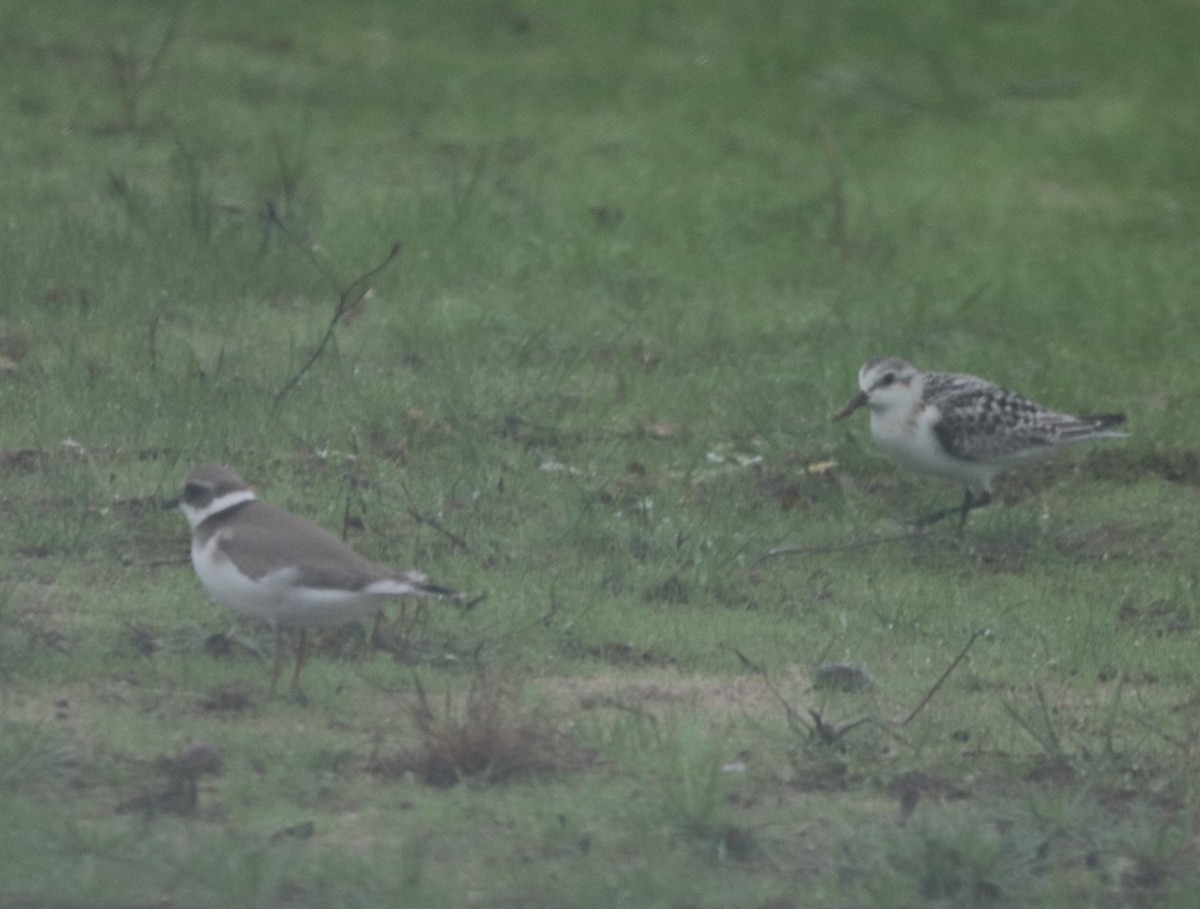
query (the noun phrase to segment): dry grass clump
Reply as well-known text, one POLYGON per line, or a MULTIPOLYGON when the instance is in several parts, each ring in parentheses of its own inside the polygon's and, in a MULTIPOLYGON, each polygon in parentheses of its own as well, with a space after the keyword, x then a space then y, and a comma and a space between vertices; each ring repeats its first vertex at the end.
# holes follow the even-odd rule
POLYGON ((558 728, 551 717, 520 702, 520 687, 509 681, 493 679, 480 668, 466 694, 456 698, 447 691, 440 708, 435 708, 418 681, 416 701, 409 709, 420 743, 373 761, 370 769, 387 777, 411 773, 422 782, 435 787, 449 787, 468 779, 493 783, 585 768, 595 760, 596 752, 582 746, 558 728))

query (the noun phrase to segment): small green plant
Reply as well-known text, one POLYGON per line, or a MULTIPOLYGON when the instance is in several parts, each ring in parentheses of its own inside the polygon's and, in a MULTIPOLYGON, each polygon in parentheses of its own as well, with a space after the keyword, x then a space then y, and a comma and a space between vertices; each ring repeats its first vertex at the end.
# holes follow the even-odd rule
POLYGON ((8 536, 15 550, 30 556, 45 557, 53 553, 79 554, 109 538, 109 528, 104 518, 111 504, 111 493, 90 454, 77 440, 63 440, 58 452, 43 460, 40 472, 24 479, 10 500, 8 536))
POLYGON ((699 720, 691 717, 675 717, 666 723, 662 735, 656 771, 658 775, 667 818, 678 829, 691 836, 707 838, 730 827, 730 815, 726 798, 727 784, 722 769, 725 757, 712 731, 699 720))
POLYGON ((1194 872, 1196 865, 1196 827, 1193 813, 1187 812, 1164 820, 1160 812, 1140 813, 1118 833, 1122 840, 1117 848, 1123 860, 1119 863, 1125 883, 1138 891, 1149 895, 1194 872))
POLYGON ((1035 709, 1023 712, 1017 704, 1012 694, 1001 703, 1006 714, 1039 745, 1045 756, 1055 762, 1064 764, 1068 763, 1069 755, 1060 738, 1052 712, 1049 706, 1042 686, 1038 684, 1033 687, 1036 701, 1035 709))
POLYGON ((1026 882, 1016 872, 1020 865, 1014 844, 984 818, 973 812, 957 823, 941 824, 934 822, 914 830, 908 836, 895 839, 889 860, 897 869, 912 876, 919 896, 932 903, 968 907, 998 906, 1018 895, 1026 882))

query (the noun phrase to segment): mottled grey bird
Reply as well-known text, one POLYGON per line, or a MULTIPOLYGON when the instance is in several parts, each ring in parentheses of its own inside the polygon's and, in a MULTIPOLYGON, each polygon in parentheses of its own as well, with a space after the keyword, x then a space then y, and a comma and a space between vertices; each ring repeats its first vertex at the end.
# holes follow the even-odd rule
POLYGON ((991 502, 991 483, 996 473, 1032 460, 1050 456, 1060 448, 1079 442, 1127 436, 1110 428, 1125 422, 1124 414, 1072 416, 1050 410, 1016 393, 974 376, 922 371, 898 357, 877 357, 866 362, 858 372, 859 391, 833 418, 842 419, 864 405, 869 408, 872 435, 880 449, 908 467, 961 482, 966 488, 962 506, 933 513, 915 522, 923 526, 958 512, 964 522, 969 511, 991 502))

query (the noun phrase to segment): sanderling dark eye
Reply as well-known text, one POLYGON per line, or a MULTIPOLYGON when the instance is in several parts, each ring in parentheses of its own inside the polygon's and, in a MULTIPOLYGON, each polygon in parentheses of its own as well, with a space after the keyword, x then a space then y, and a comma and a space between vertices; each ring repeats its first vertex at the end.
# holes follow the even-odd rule
POLYGON ((877 384, 877 387, 887 387, 893 384, 896 379, 896 373, 889 372, 882 377, 877 384))

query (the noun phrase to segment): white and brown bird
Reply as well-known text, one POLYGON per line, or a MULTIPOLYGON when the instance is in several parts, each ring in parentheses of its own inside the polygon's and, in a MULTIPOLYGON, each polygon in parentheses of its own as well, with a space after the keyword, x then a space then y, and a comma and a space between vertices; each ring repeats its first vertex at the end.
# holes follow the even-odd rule
POLYGON ((239 617, 265 622, 276 634, 276 657, 270 685, 274 693, 284 661, 284 631, 297 628, 299 635, 291 689, 298 694, 300 674, 307 656, 307 628, 339 625, 377 614, 388 600, 399 597, 429 595, 458 596, 453 590, 430 583, 420 572, 401 573, 372 562, 312 522, 262 502, 242 477, 228 467, 208 465, 195 468, 185 479, 182 495, 177 501, 192 529, 191 560, 201 584, 214 599, 228 607, 239 617))
POLYGON ((964 500, 960 507, 935 512, 915 522, 921 527, 953 514, 960 514, 963 523, 969 511, 989 504, 995 474, 1029 461, 1048 457, 1067 445, 1099 439, 1123 438, 1128 434, 1112 430, 1126 420, 1123 414, 1074 416, 1056 412, 990 382, 971 375, 925 372, 898 357, 879 357, 867 361, 858 372, 859 392, 833 416, 842 420, 864 405, 870 410, 870 429, 878 447, 907 467, 960 482, 965 486, 964 500))

